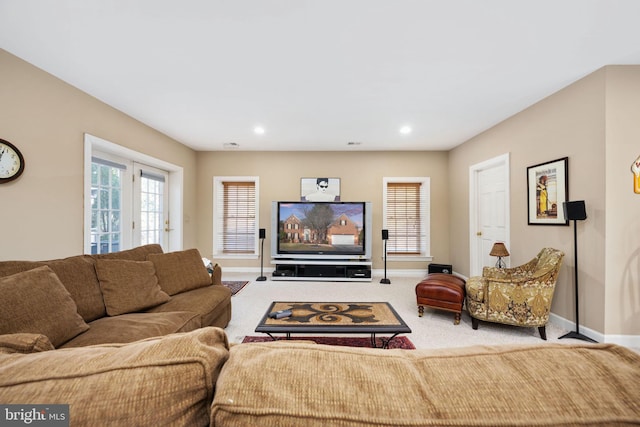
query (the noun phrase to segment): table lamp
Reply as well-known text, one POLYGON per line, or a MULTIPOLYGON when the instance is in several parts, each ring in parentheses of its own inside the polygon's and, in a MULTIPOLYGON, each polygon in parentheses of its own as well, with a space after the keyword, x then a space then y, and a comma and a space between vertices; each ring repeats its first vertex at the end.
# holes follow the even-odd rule
POLYGON ((502 258, 510 255, 507 249, 504 244, 505 243, 499 242, 495 242, 491 250, 490 256, 494 256, 499 257, 495 267, 502 268, 507 267, 502 258))

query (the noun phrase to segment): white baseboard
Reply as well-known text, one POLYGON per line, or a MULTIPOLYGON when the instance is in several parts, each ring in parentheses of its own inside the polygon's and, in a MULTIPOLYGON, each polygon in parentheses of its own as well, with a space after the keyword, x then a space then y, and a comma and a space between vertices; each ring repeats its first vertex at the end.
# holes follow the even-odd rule
MULTIPOLYGON (((230 273, 253 273, 260 274, 260 267, 225 267, 224 265, 222 266, 223 276, 225 272, 230 273)), ((264 268, 263 272, 265 275, 268 274, 270 275, 274 269, 272 268, 264 268)))
MULTIPOLYGON (((584 326, 580 324, 580 333, 600 343, 610 343, 633 348, 640 348, 640 335, 617 335, 609 334, 607 335, 584 326)), ((575 322, 569 320, 553 313, 550 313, 550 322, 564 329, 571 331, 575 331, 575 322)))
MULTIPOLYGON (((393 270, 388 268, 386 274, 388 278, 392 278, 393 276, 398 277, 421 277, 427 275, 426 269, 397 269, 393 270)), ((372 276, 384 277, 384 269, 372 269, 372 276)))

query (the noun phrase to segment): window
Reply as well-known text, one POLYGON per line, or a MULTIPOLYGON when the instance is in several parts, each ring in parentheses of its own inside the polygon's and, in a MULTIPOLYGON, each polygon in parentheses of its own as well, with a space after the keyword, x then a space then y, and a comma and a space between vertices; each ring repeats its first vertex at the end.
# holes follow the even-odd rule
POLYGON ((214 247, 215 255, 219 257, 244 257, 249 256, 253 257, 258 255, 258 228, 257 224, 258 212, 258 177, 214 177, 214 247))
POLYGON ((102 158, 93 157, 91 164, 91 188, 90 205, 91 212, 90 239, 91 245, 90 250, 91 254, 105 253, 119 251, 122 238, 123 214, 122 210, 124 189, 123 184, 127 169, 125 165, 102 158))
POLYGON ((387 242, 387 252, 390 258, 398 259, 403 256, 409 259, 425 259, 430 257, 430 179, 426 177, 416 177, 414 178, 384 178, 383 196, 384 208, 383 228, 389 230, 389 238, 387 242))
POLYGON ((105 253, 128 249, 135 246, 152 243, 160 243, 165 251, 182 249, 182 239, 182 168, 117 145, 85 133, 85 253, 105 253), (169 226, 169 208, 177 226, 169 226))

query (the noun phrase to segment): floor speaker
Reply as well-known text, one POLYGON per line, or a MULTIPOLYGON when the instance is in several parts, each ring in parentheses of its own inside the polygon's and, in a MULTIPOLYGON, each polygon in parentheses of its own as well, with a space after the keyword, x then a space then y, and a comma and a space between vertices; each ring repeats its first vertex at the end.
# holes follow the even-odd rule
POLYGON ((259 238, 261 242, 260 255, 260 276, 255 280, 260 281, 266 281, 266 275, 265 277, 263 273, 264 255, 264 240, 266 237, 266 229, 260 227, 259 232, 259 238))
POLYGON ((584 220, 587 218, 584 199, 580 201, 568 201, 563 203, 564 215, 566 220, 584 220))
POLYGON ((585 202, 582 201, 563 202, 563 208, 566 220, 574 220, 574 270, 575 292, 575 316, 576 330, 559 337, 559 339, 566 338, 580 339, 586 341, 595 343, 596 341, 591 338, 584 335, 579 332, 580 321, 579 320, 579 298, 578 294, 579 290, 578 279, 578 256, 577 233, 577 220, 584 220, 588 217, 586 215, 585 202))
POLYGON ((381 232, 383 242, 384 244, 384 276, 380 281, 380 283, 385 284, 390 284, 391 282, 389 278, 387 278, 387 242, 389 238, 389 233, 388 229, 382 229, 382 234, 381 232))

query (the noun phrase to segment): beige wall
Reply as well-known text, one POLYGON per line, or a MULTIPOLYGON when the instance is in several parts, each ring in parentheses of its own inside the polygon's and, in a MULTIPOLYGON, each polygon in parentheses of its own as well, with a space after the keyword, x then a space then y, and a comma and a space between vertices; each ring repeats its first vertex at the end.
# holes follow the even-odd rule
MULTIPOLYGON (((573 222, 570 226, 531 226, 527 224, 526 167, 567 156, 569 160, 569 200, 585 200, 588 219, 577 223, 578 237, 580 300, 580 324, 606 335, 638 335, 640 331, 640 245, 637 237, 640 233, 640 196, 632 193, 631 163, 640 154, 639 133, 637 123, 640 101, 637 96, 640 85, 640 66, 604 67, 470 140, 450 152, 449 175, 451 188, 467 188, 470 166, 504 153, 510 153, 511 217, 511 266, 521 264, 531 258, 541 247, 550 246, 563 250, 566 254, 551 312, 568 319, 574 319, 574 280, 573 222)), ((464 192, 451 192, 451 245, 453 262, 463 274, 469 271, 469 236, 468 193, 464 192)))
POLYGON ((195 172, 196 152, 148 127, 54 77, 0 49, 0 138, 10 141, 20 149, 25 158, 26 170, 18 180, 0 186, 0 222, 2 226, 0 259, 47 259, 83 253, 83 204, 84 132, 88 133, 179 166, 184 167, 184 227, 183 240, 185 246, 194 246, 196 233, 195 213, 196 197, 195 172))
POLYGON ((640 66, 611 66, 606 68, 607 93, 606 98, 606 149, 604 165, 606 172, 606 205, 607 211, 605 227, 603 231, 606 236, 605 249, 605 261, 606 265, 605 278, 605 331, 610 334, 640 334, 640 195, 633 192, 631 164, 640 154, 640 66))
MULTIPOLYGON (((269 241, 271 237, 271 202, 279 200, 300 200, 300 179, 304 177, 339 177, 341 181, 341 201, 371 201, 373 205, 373 268, 383 268, 381 235, 382 225, 382 188, 383 177, 400 177, 427 176, 431 178, 431 210, 432 232, 431 245, 434 262, 449 262, 449 225, 448 204, 449 188, 447 177, 447 153, 443 152, 227 152, 202 152, 198 154, 197 192, 199 196, 198 217, 198 246, 203 256, 213 257, 213 227, 212 223, 213 201, 213 176, 258 176, 260 196, 259 205, 260 227, 268 229, 265 244, 265 267, 271 267, 269 241)), ((389 262, 388 269, 406 268, 426 270, 427 263, 389 262)), ((226 260, 222 264, 231 267, 259 267, 259 260, 244 261, 226 260)))

